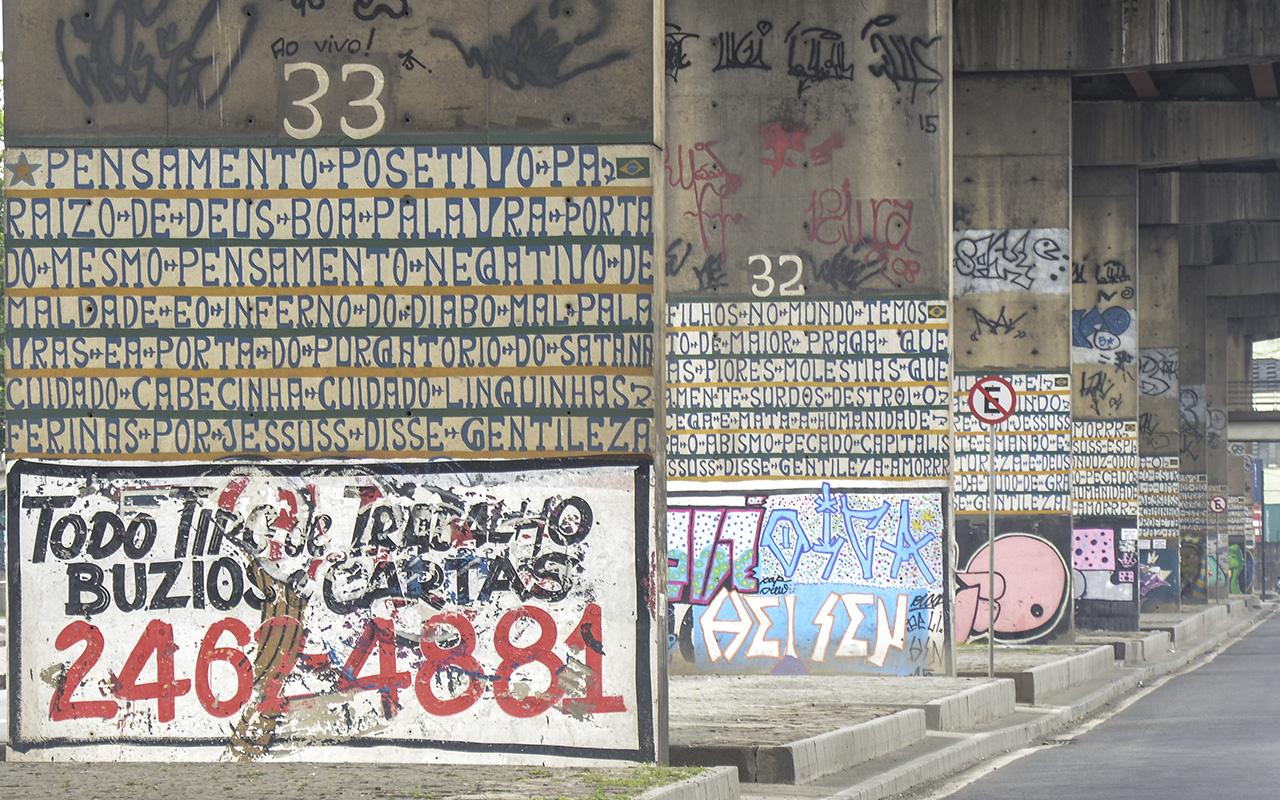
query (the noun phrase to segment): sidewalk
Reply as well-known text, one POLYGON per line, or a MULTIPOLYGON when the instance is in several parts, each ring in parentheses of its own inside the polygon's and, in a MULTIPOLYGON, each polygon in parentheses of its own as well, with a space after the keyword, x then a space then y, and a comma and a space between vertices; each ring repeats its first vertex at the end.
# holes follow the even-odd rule
POLYGON ((800 798, 847 798, 881 800, 944 778, 991 757, 1048 736, 1213 651, 1277 610, 1275 603, 1258 610, 1236 603, 1193 609, 1151 621, 1156 630, 1129 633, 1081 632, 1077 646, 998 647, 996 680, 986 679, 986 650, 981 647, 960 647, 957 660, 961 671, 980 671, 984 677, 762 676, 678 676, 671 679, 671 768, 585 769, 437 767, 381 765, 372 770, 354 765, 274 764, 93 765, 0 763, 0 796, 56 800, 205 794, 210 788, 227 792, 251 788, 254 793, 319 800, 364 798, 482 798, 713 800, 800 798))

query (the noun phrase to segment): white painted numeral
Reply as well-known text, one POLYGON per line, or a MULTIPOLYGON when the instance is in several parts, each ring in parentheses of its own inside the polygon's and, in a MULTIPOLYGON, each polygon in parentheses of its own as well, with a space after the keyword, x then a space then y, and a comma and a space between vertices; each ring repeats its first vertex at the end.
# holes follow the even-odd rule
POLYGON ((385 110, 379 99, 385 86, 385 78, 382 70, 372 64, 345 64, 342 69, 341 76, 344 84, 352 74, 361 73, 369 75, 371 79, 371 91, 365 98, 353 100, 348 104, 354 108, 365 107, 374 109, 374 123, 365 127, 356 127, 349 124, 345 115, 339 120, 343 133, 354 139, 362 139, 376 134, 384 127, 386 118, 385 110))
MULTIPOLYGON (((348 102, 349 107, 355 109, 367 108, 373 110, 373 122, 366 126, 357 126, 348 121, 347 115, 343 115, 339 121, 342 132, 351 139, 363 139, 378 134, 386 124, 386 111, 380 99, 386 86, 385 75, 381 69, 371 64, 344 64, 341 70, 341 78, 344 84, 355 75, 361 74, 369 76, 371 85, 368 95, 348 102)), ((330 86, 330 78, 323 66, 309 62, 298 62, 284 65, 284 77, 287 82, 295 72, 303 71, 313 73, 317 84, 316 91, 305 98, 291 101, 292 105, 305 109, 311 116, 310 124, 304 127, 298 127, 292 124, 286 115, 283 125, 287 134, 296 139, 310 139, 318 135, 323 127, 323 118, 315 103, 328 93, 330 86)))
POLYGON ((778 262, 780 266, 792 265, 794 271, 791 277, 778 285, 772 274, 774 262, 768 255, 759 254, 749 257, 749 265, 761 264, 761 270, 753 275, 752 294, 758 297, 769 297, 776 293, 781 296, 803 296, 806 288, 800 283, 803 276, 803 260, 797 255, 786 255, 779 257, 778 262))
POLYGON ((804 296, 805 288, 800 282, 803 276, 803 260, 797 255, 784 255, 779 258, 779 265, 784 266, 791 264, 794 268, 794 273, 791 279, 780 284, 778 293, 783 296, 804 296))
POLYGON ((285 115, 284 128, 287 134, 297 139, 309 139, 318 135, 322 128, 323 120, 314 103, 327 93, 330 83, 328 75, 320 65, 307 62, 285 64, 283 76, 287 82, 293 74, 299 71, 306 71, 314 74, 317 84, 316 92, 303 99, 293 101, 293 105, 306 109, 311 114, 311 123, 304 128, 295 127, 285 115))

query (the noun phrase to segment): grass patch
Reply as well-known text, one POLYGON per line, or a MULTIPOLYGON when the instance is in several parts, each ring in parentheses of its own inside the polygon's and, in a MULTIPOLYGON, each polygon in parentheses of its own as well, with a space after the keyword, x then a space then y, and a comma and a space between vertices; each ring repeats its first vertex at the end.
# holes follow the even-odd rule
POLYGON ((614 800, 614 798, 629 798, 653 788, 663 786, 693 777, 702 773, 705 769, 698 767, 664 767, 653 765, 642 765, 622 771, 602 771, 585 769, 577 770, 573 776, 594 790, 591 800, 614 800))

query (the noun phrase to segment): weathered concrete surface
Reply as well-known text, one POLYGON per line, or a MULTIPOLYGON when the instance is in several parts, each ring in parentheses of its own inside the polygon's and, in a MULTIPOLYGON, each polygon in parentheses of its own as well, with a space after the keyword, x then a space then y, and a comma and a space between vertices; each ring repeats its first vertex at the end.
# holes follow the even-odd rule
POLYGON ((1140 224, 1199 224, 1229 222, 1244 220, 1280 220, 1280 173, 1238 172, 1144 172, 1141 177, 1140 224))
POLYGON ((1211 267, 1209 294, 1215 297, 1251 297, 1264 296, 1274 292, 1280 285, 1280 261, 1240 264, 1218 264, 1211 267))
POLYGON ((1240 63, 1280 61, 1280 10, 1268 0, 1243 0, 1226 4, 1217 0, 1172 0, 1158 3, 1123 0, 960 0, 956 4, 956 71, 1090 71, 1105 72, 1182 63, 1240 63))
POLYGON ((1225 627, 1228 623, 1227 605, 1212 605, 1207 607, 1186 610, 1180 613, 1159 613, 1143 615, 1142 629, 1146 631, 1162 631, 1170 633, 1174 647, 1183 647, 1189 642, 1195 642, 1209 636, 1225 627))
POLYGON ((1275 104, 1252 101, 1224 102, 1219 101, 1161 102, 1081 101, 1073 103, 1073 154, 1075 167, 1132 165, 1147 169, 1273 159, 1280 155, 1280 110, 1275 104))
POLYGON ((1179 427, 1178 389, 1179 337, 1178 321, 1179 301, 1178 284, 1180 253, 1178 230, 1175 226, 1142 226, 1139 231, 1139 271, 1137 277, 1139 346, 1139 411, 1140 453, 1144 456, 1177 456, 1179 427))
POLYGON ((1280 261, 1280 222, 1266 220, 1260 221, 1243 220, 1205 224, 1184 224, 1177 228, 1181 263, 1191 265, 1245 265, 1257 262, 1267 263, 1280 261))
POLYGON ((729 766, 735 768, 741 781, 798 784, 809 783, 831 773, 847 769, 920 741, 926 734, 925 715, 921 710, 907 709, 884 714, 873 719, 852 722, 847 725, 789 741, 775 743, 758 741, 749 735, 736 740, 732 737, 700 743, 672 746, 671 763, 694 766, 729 766))
POLYGON ((522 138, 546 132, 562 142, 576 135, 627 134, 634 140, 649 141, 653 116, 653 16, 651 3, 601 0, 577 4, 538 0, 522 3, 437 0, 428 7, 399 0, 308 4, 233 0, 147 4, 148 14, 133 10, 135 3, 53 0, 37 3, 12 2, 4 5, 5 53, 33 79, 10 80, 6 95, 9 142, 56 137, 82 142, 88 137, 218 137, 219 142, 252 139, 315 142, 359 137, 376 122, 375 100, 385 118, 375 135, 520 131, 522 138), (288 134, 283 122, 307 132, 315 119, 303 103, 312 103, 323 125, 310 136, 288 134), (134 45, 127 59, 112 46, 126 38, 134 45), (351 72, 353 65, 376 67, 383 81, 365 68, 351 72), (343 117, 355 135, 339 127, 343 117), (325 82, 329 90, 313 97, 325 82))
POLYGON ((1075 625, 1079 627, 1136 630, 1139 612, 1138 547, 1139 476, 1138 403, 1140 392, 1138 326, 1138 172, 1128 167, 1073 169, 1072 226, 1072 440, 1073 586, 1075 625))
MULTIPOLYGON (((1070 186, 1070 81, 1042 76, 962 76, 956 82, 955 171, 955 226, 958 237, 966 231, 1010 231, 1017 241, 1026 230, 1065 231, 1071 227, 1070 186), (1007 113, 1013 107, 1020 109, 1018 114, 1007 113)), ((1064 335, 1046 335, 1070 323, 1070 299, 1065 282, 1070 277, 1053 273, 1029 276, 1034 280, 1021 284, 1010 282, 981 291, 965 291, 962 273, 957 275, 955 316, 958 332, 969 332, 975 313, 989 320, 1021 318, 1016 330, 1004 336, 985 336, 972 324, 978 340, 960 335, 956 345, 957 370, 993 368, 1066 371, 1070 362, 1070 342, 1064 335)), ((1026 244, 1029 248, 1040 236, 1032 235, 1026 244)), ((1070 241, 1060 243, 1069 251, 1070 241)), ((1027 263, 1013 256, 1014 263, 1027 263)))
POLYGON ((666 201, 669 291, 674 296, 703 295, 842 297, 901 292, 939 296, 946 293, 949 208, 950 4, 936 0, 896 0, 854 5, 833 0, 806 0, 781 7, 769 0, 726 3, 701 0, 668 0, 666 15, 668 52, 667 92, 666 201), (889 45, 896 40, 911 44, 917 80, 903 81, 889 45), (801 258, 797 282, 780 260, 784 255, 801 258), (754 256, 770 258, 769 282, 755 278, 763 269, 754 256))

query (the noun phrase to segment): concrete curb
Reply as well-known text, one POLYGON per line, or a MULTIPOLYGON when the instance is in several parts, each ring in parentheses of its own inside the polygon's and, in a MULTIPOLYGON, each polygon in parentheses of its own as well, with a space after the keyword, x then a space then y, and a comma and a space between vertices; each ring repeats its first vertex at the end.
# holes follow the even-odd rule
POLYGON ((1161 631, 1151 632, 1139 638, 1114 639, 1111 644, 1115 651, 1115 659, 1127 666, 1133 666, 1151 660, 1153 656, 1164 653, 1170 649, 1172 638, 1168 631, 1161 631))
POLYGON ((909 708, 879 718, 782 745, 707 745, 671 747, 670 760, 673 766, 728 766, 735 769, 739 780, 745 783, 805 784, 829 774, 849 769, 922 740, 926 734, 926 712, 918 708, 909 708))
POLYGON ((932 731, 957 731, 981 725, 1013 713, 1016 703, 1016 683, 1010 678, 999 678, 994 681, 976 686, 914 707, 924 709, 926 716, 926 727, 932 731))
POLYGON ((1180 646, 1194 640, 1202 639, 1213 632, 1219 625, 1228 619, 1229 612, 1226 605, 1210 605, 1196 615, 1176 623, 1162 623, 1142 624, 1141 629, 1145 631, 1164 631, 1170 634, 1174 646, 1180 646))
POLYGON ((1122 674, 1117 680, 1067 706, 1039 709, 1046 713, 1042 718, 1007 728, 960 737, 955 734, 933 734, 929 736, 956 738, 955 744, 888 769, 871 779, 831 795, 827 800, 881 800, 910 791, 923 784, 949 777, 990 757, 1017 749, 1087 717, 1144 683, 1178 671, 1217 648, 1230 643, 1270 617, 1275 611, 1266 611, 1243 619, 1224 633, 1190 647, 1172 658, 1122 674))
POLYGON ((635 800, 738 800, 740 793, 737 771, 731 767, 712 767, 702 774, 670 785, 651 789, 639 795, 635 800))
POLYGON ((1037 666, 1013 675, 1017 691, 1016 698, 1018 702, 1037 705, 1049 695, 1069 689, 1102 677, 1117 668, 1114 646, 1102 645, 1080 654, 1037 666))

